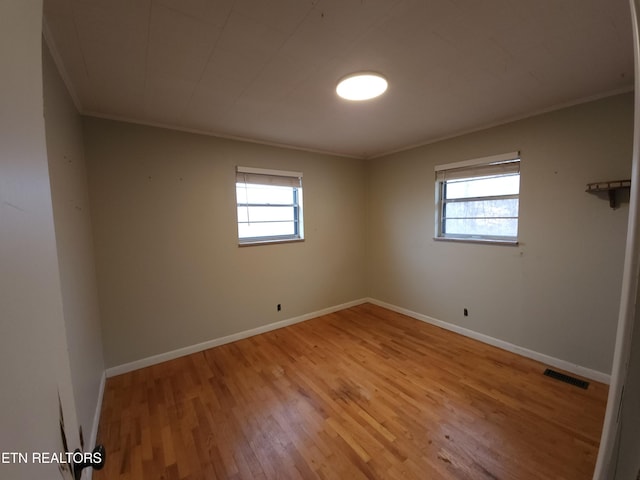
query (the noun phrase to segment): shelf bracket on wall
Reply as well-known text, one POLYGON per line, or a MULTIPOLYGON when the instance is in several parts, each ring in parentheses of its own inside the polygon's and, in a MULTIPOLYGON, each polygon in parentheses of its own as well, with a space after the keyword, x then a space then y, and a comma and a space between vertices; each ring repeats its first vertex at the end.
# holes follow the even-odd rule
POLYGON ((614 209, 618 207, 618 200, 617 193, 623 189, 629 189, 631 185, 631 179, 627 180, 621 180, 597 182, 587 184, 586 192, 590 193, 607 192, 608 194, 610 208, 614 209))

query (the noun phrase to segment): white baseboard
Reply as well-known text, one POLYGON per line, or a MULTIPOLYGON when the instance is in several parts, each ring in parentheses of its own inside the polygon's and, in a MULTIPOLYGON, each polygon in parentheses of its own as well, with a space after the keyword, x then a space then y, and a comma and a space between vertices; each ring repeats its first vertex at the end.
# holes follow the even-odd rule
MULTIPOLYGON (((85 442, 85 450, 91 452, 96 445, 102 406, 106 379, 106 372, 103 372, 100 382, 98 395, 96 405, 90 438, 88 443, 85 442)), ((82 472, 84 480, 91 480, 92 478, 93 468, 87 468, 82 472)))
MULTIPOLYGON (((609 384, 611 375, 585 367, 522 347, 487 335, 391 304, 372 298, 363 298, 317 311, 215 339, 138 360, 132 362, 109 368, 105 372, 107 378, 122 374, 218 346, 291 325, 368 302, 411 317, 479 341, 502 349, 598 382, 609 384)), ((94 427, 92 433, 92 445, 95 441, 104 386, 104 375, 100 390, 99 403, 94 420, 94 427)))
POLYGON ((266 325, 204 342, 138 360, 132 362, 109 368, 106 371, 107 378, 122 374, 184 356, 218 346, 274 330, 298 323, 314 318, 341 310, 365 303, 369 300, 363 298, 299 316, 266 325))
POLYGON ((408 316, 479 341, 499 348, 534 360, 601 383, 609 384, 611 375, 591 369, 575 364, 544 354, 483 334, 440 320, 394 305, 372 298, 366 300, 371 303, 408 316))

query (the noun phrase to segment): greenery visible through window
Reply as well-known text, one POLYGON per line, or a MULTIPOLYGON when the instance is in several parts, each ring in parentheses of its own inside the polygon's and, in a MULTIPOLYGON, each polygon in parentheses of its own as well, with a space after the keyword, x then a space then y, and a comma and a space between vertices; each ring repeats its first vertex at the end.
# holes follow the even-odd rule
POLYGON ((303 239, 302 206, 302 174, 298 172, 292 172, 269 170, 246 167, 237 167, 236 180, 236 188, 238 235, 239 243, 244 244, 299 240, 303 239))
POLYGON ((520 161, 518 152, 436 167, 436 177, 438 194, 437 223, 436 238, 453 239, 516 242, 518 238, 520 176, 520 161))

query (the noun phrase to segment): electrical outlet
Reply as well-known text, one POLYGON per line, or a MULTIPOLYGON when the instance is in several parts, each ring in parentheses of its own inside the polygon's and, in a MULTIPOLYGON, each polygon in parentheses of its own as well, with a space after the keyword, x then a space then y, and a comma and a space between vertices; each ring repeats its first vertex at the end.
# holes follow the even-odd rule
POLYGON ((277 311, 281 311, 281 304, 277 304, 277 311))
POLYGON ((468 315, 468 309, 466 308, 464 308, 463 313, 466 318, 468 315))

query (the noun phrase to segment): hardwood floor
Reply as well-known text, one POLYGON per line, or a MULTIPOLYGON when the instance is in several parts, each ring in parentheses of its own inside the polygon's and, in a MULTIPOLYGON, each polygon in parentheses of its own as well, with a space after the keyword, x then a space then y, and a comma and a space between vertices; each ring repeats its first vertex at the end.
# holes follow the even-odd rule
POLYGON ((367 303, 319 318, 109 379, 106 386, 98 440, 108 451, 104 470, 94 473, 94 480, 137 479, 476 479, 591 479, 606 405, 607 386, 592 382, 587 391, 542 375, 546 366, 367 303))

